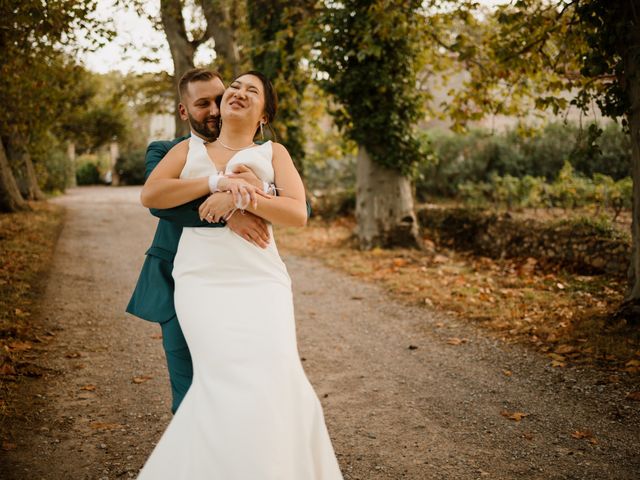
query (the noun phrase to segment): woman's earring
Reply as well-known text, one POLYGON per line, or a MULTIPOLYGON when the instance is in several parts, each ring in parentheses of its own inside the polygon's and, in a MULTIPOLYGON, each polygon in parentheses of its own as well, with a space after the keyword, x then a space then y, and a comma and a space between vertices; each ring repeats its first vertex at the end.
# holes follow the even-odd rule
POLYGON ((264 137, 263 124, 264 126, 263 122, 260 122, 260 128, 261 136, 261 140, 264 141, 264 137))

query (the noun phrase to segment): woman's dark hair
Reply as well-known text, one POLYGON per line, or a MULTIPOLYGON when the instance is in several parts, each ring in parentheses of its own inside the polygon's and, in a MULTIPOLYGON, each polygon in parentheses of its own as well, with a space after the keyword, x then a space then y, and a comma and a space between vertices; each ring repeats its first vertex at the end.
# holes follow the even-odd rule
MULTIPOLYGON (((245 75, 252 75, 260 79, 262 83, 264 91, 265 104, 264 108, 267 119, 267 126, 275 139, 275 132, 272 126, 272 123, 276 115, 278 100, 276 92, 270 80, 261 72, 254 70, 249 70, 237 76, 236 79, 245 75)), ((256 134, 261 130, 258 127, 256 134)))

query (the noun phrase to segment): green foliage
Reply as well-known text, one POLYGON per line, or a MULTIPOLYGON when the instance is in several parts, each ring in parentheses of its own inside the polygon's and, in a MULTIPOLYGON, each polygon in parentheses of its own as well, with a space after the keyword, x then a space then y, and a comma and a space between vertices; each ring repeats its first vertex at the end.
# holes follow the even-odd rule
POLYGON ((312 0, 281 1, 255 1, 247 2, 249 25, 251 29, 251 47, 249 51, 253 66, 271 79, 278 94, 279 100, 278 112, 274 127, 277 140, 285 145, 300 172, 304 172, 305 142, 300 106, 305 89, 311 78, 308 70, 301 68, 302 58, 308 55, 310 48, 310 40, 308 34, 308 24, 316 2, 312 0))
POLYGON ((499 134, 491 134, 487 131, 475 129, 465 134, 448 133, 436 130, 424 134, 423 139, 432 151, 431 155, 422 159, 417 168, 416 189, 418 197, 424 200, 429 196, 452 197, 457 193, 459 184, 469 182, 476 184, 490 182, 492 175, 522 177, 526 176, 541 177, 550 182, 557 177, 567 158, 578 173, 588 177, 600 174, 619 180, 628 176, 631 153, 630 139, 617 124, 611 122, 601 130, 589 128, 588 132, 597 130, 602 132, 596 143, 590 143, 589 135, 575 125, 559 123, 549 124, 543 129, 524 136, 516 129, 499 134))
POLYGON ((104 183, 102 179, 105 172, 107 172, 110 168, 108 155, 103 153, 101 154, 87 154, 79 155, 76 160, 76 180, 78 185, 92 185, 104 183))
POLYGON ((349 0, 326 4, 318 19, 315 47, 319 53, 314 65, 320 72, 318 76, 319 85, 340 104, 332 112, 339 127, 344 130, 348 138, 366 149, 374 161, 389 168, 409 173, 423 152, 412 128, 422 116, 422 94, 415 87, 420 66, 422 43, 420 28, 425 21, 421 2, 400 0, 384 1, 349 0))
POLYGON ((145 178, 145 149, 141 149, 122 153, 117 160, 115 168, 118 173, 120 179, 120 183, 126 185, 140 185, 144 184, 145 178))
POLYGON ((631 210, 632 188, 631 178, 627 177, 617 181, 606 175, 596 174, 592 179, 575 172, 570 163, 566 162, 555 180, 550 183, 541 177, 526 176, 519 178, 508 175, 504 176, 494 175, 486 182, 474 182, 468 181, 460 184, 458 190, 459 198, 469 205, 484 207, 490 205, 510 208, 541 208, 556 207, 568 209, 590 206, 595 206, 598 211, 603 208, 611 211, 615 219, 623 209, 631 210))
POLYGON ((76 180, 78 185, 93 185, 102 183, 99 168, 97 164, 93 162, 86 162, 79 166, 76 171, 76 180))

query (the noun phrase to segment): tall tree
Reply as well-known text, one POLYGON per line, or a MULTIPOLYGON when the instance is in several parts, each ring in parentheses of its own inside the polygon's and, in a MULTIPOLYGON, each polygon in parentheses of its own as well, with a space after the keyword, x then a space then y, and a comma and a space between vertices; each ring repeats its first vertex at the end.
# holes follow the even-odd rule
POLYGON ((436 39, 440 46, 457 55, 457 60, 464 65, 468 76, 461 89, 454 93, 447 111, 459 125, 470 119, 480 118, 488 113, 519 113, 532 108, 552 110, 558 113, 573 105, 586 112, 598 105, 602 113, 614 119, 621 118, 630 135, 632 147, 633 207, 632 233, 633 245, 629 271, 629 292, 617 315, 640 324, 640 6, 636 0, 520 0, 497 7, 482 22, 468 13, 477 6, 470 1, 467 5, 467 28, 436 39), (575 92, 573 99, 567 92, 575 92))
POLYGON ((419 28, 424 19, 420 0, 347 0, 328 4, 320 16, 319 36, 316 46, 320 53, 316 63, 320 72, 320 84, 340 105, 332 112, 338 124, 358 146, 356 185, 356 202, 357 234, 361 248, 367 249, 376 246, 418 246, 418 227, 414 209, 413 196, 410 176, 414 165, 421 155, 419 143, 414 135, 413 126, 421 117, 422 98, 416 88, 421 46, 419 28))
POLYGON ((0 177, 0 211, 12 211, 25 205, 15 188, 17 183, 10 169, 5 168, 4 162, 10 163, 13 170, 19 172, 23 189, 29 198, 38 198, 40 194, 29 150, 29 142, 44 124, 55 122, 56 107, 64 103, 64 89, 57 89, 52 81, 61 58, 60 52, 64 47, 68 50, 77 45, 76 39, 79 34, 84 35, 91 45, 96 45, 109 35, 109 30, 91 17, 96 5, 96 0, 62 0, 55 2, 42 2, 38 0, 0 2, 0 15, 3 21, 0 31, 0 102, 7 107, 0 111, 0 138, 3 144, 0 158, 2 173, 0 177))
MULTIPOLYGON (((198 47, 211 39, 215 41, 216 62, 217 68, 225 79, 237 75, 240 64, 240 57, 235 35, 234 26, 238 16, 237 3, 223 0, 199 0, 197 4, 201 8, 206 24, 205 28, 189 31, 185 21, 184 11, 187 6, 185 0, 160 0, 161 26, 165 33, 169 45, 174 66, 173 80, 176 92, 179 80, 186 71, 194 67, 194 56, 198 47)), ((179 136, 188 133, 188 126, 180 119, 178 109, 179 100, 176 96, 174 101, 175 111, 175 134, 179 136)), ((144 14, 144 2, 137 1, 137 8, 139 13, 144 14)), ((156 20, 151 16, 152 21, 156 20)))
POLYGON ((304 58, 308 58, 311 45, 309 33, 309 23, 315 12, 316 0, 274 1, 257 0, 247 2, 248 20, 251 36, 251 46, 248 50, 254 68, 262 72, 273 81, 279 97, 279 104, 276 133, 278 140, 287 147, 300 173, 304 175, 304 139, 300 104, 301 106, 304 91, 310 80, 310 72, 300 66, 304 58))

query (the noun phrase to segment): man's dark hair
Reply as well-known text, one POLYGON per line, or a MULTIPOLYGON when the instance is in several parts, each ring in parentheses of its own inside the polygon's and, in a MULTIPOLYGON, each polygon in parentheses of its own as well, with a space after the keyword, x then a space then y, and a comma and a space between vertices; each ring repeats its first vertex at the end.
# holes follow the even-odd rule
POLYGON ((179 95, 181 100, 187 92, 188 84, 195 82, 202 81, 208 81, 212 80, 216 78, 220 79, 224 84, 223 80, 220 74, 216 71, 210 70, 203 68, 195 68, 187 71, 183 74, 179 81, 178 86, 179 95))

